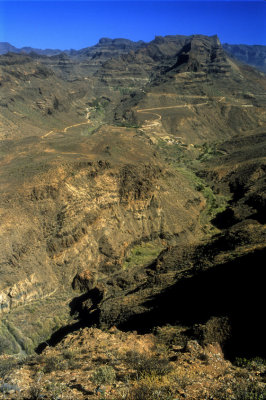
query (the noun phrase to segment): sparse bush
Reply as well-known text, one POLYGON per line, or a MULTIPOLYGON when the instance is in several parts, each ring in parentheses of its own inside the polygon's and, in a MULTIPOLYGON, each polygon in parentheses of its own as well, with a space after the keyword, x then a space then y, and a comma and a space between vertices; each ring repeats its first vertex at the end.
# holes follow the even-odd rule
POLYGON ((19 367, 18 361, 12 358, 6 358, 8 359, 1 360, 0 363, 0 379, 2 379, 4 380, 7 375, 13 370, 19 367))
POLYGON ((211 317, 207 322, 207 323, 203 325, 199 325, 195 327, 195 333, 200 339, 201 343, 205 345, 209 343, 218 343, 222 345, 229 339, 231 332, 231 328, 227 317, 211 317))
POLYGON ((244 382, 234 384, 232 388, 233 394, 232 399, 237 400, 265 400, 266 398, 266 388, 260 388, 257 382, 248 383, 247 384, 245 380, 244 382))
POLYGON ((67 387, 64 383, 57 382, 55 381, 50 381, 46 386, 46 390, 48 391, 50 400, 57 400, 61 399, 64 392, 66 391, 67 387))
POLYGON ((218 400, 266 400, 266 388, 261 387, 257 382, 251 382, 247 380, 240 380, 236 382, 230 383, 232 382, 227 382, 227 383, 218 388, 213 389, 210 394, 210 399, 214 398, 218 400))
POLYGON ((42 377, 43 377, 43 373, 39 373, 37 374, 36 374, 34 383, 32 385, 29 392, 30 396, 29 400, 38 400, 42 398, 43 397, 42 392, 43 394, 43 387, 41 383, 42 377))
POLYGON ((126 352, 125 362, 132 368, 137 371, 137 377, 145 375, 154 375, 161 376, 166 374, 170 372, 172 368, 167 358, 159 358, 155 356, 150 356, 150 357, 140 353, 134 351, 126 352))
POLYGON ((69 350, 64 350, 62 353, 63 358, 67 360, 69 360, 73 359, 75 355, 73 351, 69 350))
POLYGON ((262 372, 264 372, 266 369, 266 360, 262 358, 258 357, 252 358, 250 359, 237 357, 235 360, 235 364, 240 367, 245 368, 249 370, 258 370, 262 372))
POLYGON ((131 390, 127 398, 125 399, 132 400, 172 400, 173 398, 173 394, 171 390, 168 386, 160 385, 159 385, 155 383, 145 382, 141 382, 131 390))
POLYGON ((43 397, 42 394, 42 387, 38 384, 37 383, 32 386, 31 385, 30 392, 30 400, 38 400, 42 398, 43 397))
POLYGON ((95 370, 91 378, 91 381, 97 385, 108 384, 112 384, 114 381, 116 377, 116 375, 115 371, 112 367, 108 366, 102 366, 95 370))
POLYGON ((174 345, 176 346, 180 346, 185 347, 185 346, 187 342, 188 338, 186 335, 187 328, 180 326, 175 326, 167 325, 162 327, 157 327, 154 331, 155 336, 156 334, 157 343, 165 345, 168 348, 174 345))
POLYGON ((67 363, 60 357, 52 356, 45 358, 45 365, 43 370, 45 373, 49 373, 53 371, 66 369, 67 365, 67 363))

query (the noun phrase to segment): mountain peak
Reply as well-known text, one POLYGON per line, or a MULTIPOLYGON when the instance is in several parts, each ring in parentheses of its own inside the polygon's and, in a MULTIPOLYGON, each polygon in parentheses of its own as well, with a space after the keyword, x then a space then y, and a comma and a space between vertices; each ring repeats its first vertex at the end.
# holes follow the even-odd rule
POLYGON ((197 71, 207 72, 226 73, 230 68, 230 64, 228 63, 226 54, 223 49, 217 35, 209 37, 200 35, 195 35, 188 39, 186 43, 180 51, 177 56, 177 61, 175 65, 170 70, 177 69, 181 72, 199 72, 197 71))

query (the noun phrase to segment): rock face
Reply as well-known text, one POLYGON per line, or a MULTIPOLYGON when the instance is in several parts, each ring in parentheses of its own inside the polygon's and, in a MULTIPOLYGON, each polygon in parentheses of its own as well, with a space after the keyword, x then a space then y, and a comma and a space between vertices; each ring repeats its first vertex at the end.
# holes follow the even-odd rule
POLYGON ((223 47, 225 51, 236 59, 242 62, 253 66, 266 73, 266 46, 260 45, 247 45, 243 44, 235 45, 224 43, 223 47))
MULTIPOLYGON (((244 319, 231 286, 232 311, 227 301, 222 305, 211 288, 216 309, 208 307, 208 295, 199 303, 195 297, 198 278, 207 291, 211 280, 226 282, 230 274, 235 285, 241 263, 246 267, 242 283, 248 292, 248 262, 257 263, 254 285, 259 285, 264 237, 265 209, 265 133, 265 76, 251 67, 237 64, 226 55, 217 38, 194 35, 157 37, 150 43, 103 39, 95 47, 76 52, 45 57, 37 55, 7 54, 0 57, 1 94, 0 199, 1 227, 0 283, 2 319, 0 333, 7 352, 30 352, 53 334, 52 344, 71 330, 96 324, 101 327, 116 325, 124 329, 148 330, 170 322, 187 323, 191 329, 214 316, 227 318, 235 333, 227 348, 236 344, 244 319), (172 313, 172 305, 182 303, 186 287, 192 300, 205 310, 198 317, 188 305, 189 299, 172 313)), ((256 326, 258 314, 248 322, 256 326)))

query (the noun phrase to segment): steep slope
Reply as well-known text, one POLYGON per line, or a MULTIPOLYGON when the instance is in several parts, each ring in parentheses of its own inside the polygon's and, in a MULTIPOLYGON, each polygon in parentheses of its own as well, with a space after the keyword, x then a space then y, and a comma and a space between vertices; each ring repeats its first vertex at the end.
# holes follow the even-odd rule
MULTIPOLYGON (((206 324, 212 316, 227 317, 235 332, 227 346, 239 339, 240 328, 245 324, 234 290, 241 264, 246 269, 241 283, 248 292, 249 263, 257 263, 254 284, 260 288, 262 251, 264 246, 265 108, 265 75, 250 67, 238 65, 226 55, 217 38, 195 35, 190 37, 178 36, 159 37, 147 44, 105 39, 94 48, 70 55, 62 54, 51 57, 8 54, 0 57, 1 75, 1 191, 1 271, 2 351, 19 353, 30 352, 42 342, 56 343, 68 332, 87 326, 109 327, 114 324, 124 329, 148 330, 168 323, 184 323, 194 330, 196 324, 206 324), (216 296, 211 309, 208 295, 204 296, 198 308, 189 307, 189 301, 196 302, 195 294, 202 296, 196 288, 198 283, 207 291, 211 280, 224 282, 232 275, 230 294, 233 313, 227 300, 222 308, 216 296), (169 312, 172 302, 179 305, 187 287, 189 296, 175 312, 169 312), (194 313, 202 307, 205 312, 194 313)), ((261 343, 252 348, 253 329, 247 337, 250 353, 258 354, 261 343)), ((258 324, 259 312, 245 322, 250 326, 258 324)))
POLYGON ((236 59, 244 63, 251 65, 264 72, 266 72, 266 46, 260 45, 230 44, 224 43, 223 47, 226 52, 236 59))
POLYGON ((204 197, 188 186, 185 179, 177 172, 171 171, 155 156, 152 148, 137 136, 134 129, 105 126, 89 137, 84 136, 84 131, 75 129, 60 135, 52 134, 41 140, 17 140, 15 146, 10 145, 1 166, 1 247, 3 251, 1 259, 1 305, 5 326, 15 325, 17 329, 16 339, 25 350, 37 345, 38 338, 47 335, 46 331, 59 325, 58 317, 67 318, 61 308, 68 310, 67 304, 74 295, 71 288, 74 277, 78 272, 87 269, 100 280, 109 279, 110 275, 121 269, 121 264, 133 245, 148 242, 155 250, 153 258, 169 243, 195 240, 195 236, 200 233, 198 217, 205 204, 204 197), (57 310, 50 311, 41 325, 37 315, 46 314, 50 298, 55 300, 57 310), (43 303, 34 306, 34 302, 46 299, 43 303), (20 306, 25 306, 23 315, 20 306))
POLYGON ((233 135, 260 128, 265 122, 265 78, 263 74, 249 67, 239 66, 230 59, 223 50, 216 36, 210 38, 197 36, 187 39, 186 43, 177 54, 175 61, 172 65, 161 69, 159 73, 154 73, 150 83, 146 85, 144 91, 140 95, 136 93, 127 98, 116 111, 115 118, 122 121, 128 119, 133 123, 143 125, 146 134, 154 135, 157 131, 165 136, 170 135, 172 140, 178 140, 186 144, 196 144, 208 140, 222 140, 233 135))
MULTIPOLYGON (((225 359, 220 346, 216 344, 201 345, 195 340, 184 341, 182 335, 186 328, 171 327, 167 329, 161 328, 154 334, 139 335, 135 332, 122 332, 114 327, 104 331, 94 328, 87 328, 69 335, 55 348, 49 348, 40 356, 31 357, 21 362, 10 357, 2 358, 2 365, 1 374, 4 378, 5 383, 0 386, 5 399, 21 398, 26 399, 36 397, 52 398, 57 397, 85 400, 95 400, 100 397, 132 400, 141 399, 145 400, 183 398, 191 400, 197 400, 203 398, 218 400, 225 398, 229 400, 240 399, 247 397, 264 398, 266 387, 264 375, 266 368, 265 363, 260 359, 235 366, 225 359)), ((212 336, 217 328, 217 320, 212 319, 204 336, 212 336)), ((224 330, 226 336, 226 320, 221 320, 224 330)))
POLYGON ((46 63, 47 58, 41 59, 37 56, 17 55, 11 53, 0 57, 0 78, 1 96, 0 100, 1 114, 1 139, 18 139, 33 136, 39 136, 44 133, 53 128, 59 128, 76 123, 84 121, 86 114, 85 102, 90 91, 89 87, 84 87, 84 81, 68 82, 56 74, 50 65, 46 63))

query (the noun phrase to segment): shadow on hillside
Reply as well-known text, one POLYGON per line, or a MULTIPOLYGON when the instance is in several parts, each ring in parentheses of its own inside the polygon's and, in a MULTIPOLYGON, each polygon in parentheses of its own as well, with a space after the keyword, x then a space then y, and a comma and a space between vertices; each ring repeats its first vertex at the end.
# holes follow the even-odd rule
MULTIPOLYGON (((179 324, 191 327, 195 324, 204 323, 212 316, 228 316, 231 326, 231 337, 224 347, 225 356, 230 359, 237 357, 252 357, 259 356, 266 357, 264 326, 264 305, 265 295, 264 270, 265 250, 257 250, 252 253, 218 266, 205 271, 199 271, 192 277, 182 279, 142 305, 151 311, 129 317, 127 321, 116 326, 120 329, 126 331, 137 330, 140 334, 150 332, 157 326, 162 326, 166 324, 179 324)), ((99 324, 100 310, 96 306, 93 313, 88 311, 81 305, 92 297, 92 291, 75 298, 70 303, 71 313, 79 313, 79 322, 61 328, 53 334, 49 340, 40 344, 36 349, 36 353, 41 353, 47 345, 53 346, 60 342, 66 335, 82 328, 99 324)), ((99 300, 98 295, 95 291, 95 299, 99 300)))
POLYGON ((258 250, 252 253, 225 264, 216 266, 206 271, 199 272, 196 276, 182 279, 159 295, 143 304, 149 311, 132 317, 126 322, 117 327, 123 330, 136 330, 140 333, 150 332, 156 326, 162 326, 168 323, 190 326, 197 323, 203 323, 213 316, 228 316, 231 324, 231 337, 224 349, 226 357, 232 359, 238 356, 247 357, 266 356, 264 322, 265 287, 264 274, 265 250, 258 250))
POLYGON ((82 304, 86 301, 91 298, 92 294, 90 290, 88 293, 83 294, 80 296, 76 297, 71 301, 69 305, 70 309, 70 315, 74 315, 74 314, 78 313, 79 317, 78 321, 60 328, 51 335, 50 339, 39 344, 35 350, 37 354, 41 354, 47 346, 54 346, 63 340, 67 335, 85 327, 94 325, 98 321, 99 317, 97 311, 94 312, 89 320, 89 325, 86 321, 88 320, 84 315, 82 304))

